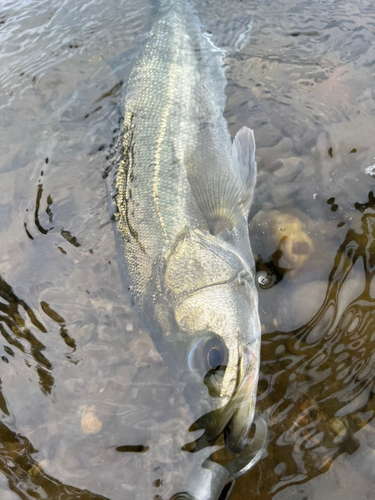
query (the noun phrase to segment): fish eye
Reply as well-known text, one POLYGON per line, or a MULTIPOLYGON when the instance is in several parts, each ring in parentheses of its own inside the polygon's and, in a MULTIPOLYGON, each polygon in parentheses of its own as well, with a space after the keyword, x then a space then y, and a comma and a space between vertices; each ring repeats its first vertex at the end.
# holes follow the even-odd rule
POLYGON ((218 347, 215 346, 210 349, 207 355, 207 362, 211 370, 218 367, 221 366, 222 362, 222 356, 218 348, 218 347))
POLYGON ((208 373, 219 369, 220 368, 225 368, 228 358, 228 350, 223 340, 216 336, 205 336, 199 340, 193 347, 190 352, 188 361, 190 369, 194 372, 199 373, 204 376, 208 373))
POLYGON ((216 337, 209 340, 205 343, 205 367, 207 371, 214 370, 226 365, 227 359, 227 350, 224 342, 220 338, 216 337))

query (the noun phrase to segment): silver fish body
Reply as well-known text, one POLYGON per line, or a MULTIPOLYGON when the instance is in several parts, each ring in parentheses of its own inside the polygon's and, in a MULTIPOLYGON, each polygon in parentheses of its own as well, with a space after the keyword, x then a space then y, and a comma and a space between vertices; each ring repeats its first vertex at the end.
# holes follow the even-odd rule
POLYGON ((145 46, 131 73, 126 90, 123 132, 115 177, 117 214, 115 218, 121 256, 129 289, 144 322, 165 362, 187 399, 209 442, 213 442, 224 430, 227 444, 235 452, 243 448, 254 414, 260 350, 260 325, 258 311, 258 297, 254 279, 254 264, 247 228, 247 219, 256 180, 255 145, 252 131, 245 127, 239 131, 233 144, 223 115, 226 81, 223 64, 223 52, 210 43, 209 37, 202 35, 200 24, 189 2, 182 0, 162 0, 159 17, 148 36, 145 46))

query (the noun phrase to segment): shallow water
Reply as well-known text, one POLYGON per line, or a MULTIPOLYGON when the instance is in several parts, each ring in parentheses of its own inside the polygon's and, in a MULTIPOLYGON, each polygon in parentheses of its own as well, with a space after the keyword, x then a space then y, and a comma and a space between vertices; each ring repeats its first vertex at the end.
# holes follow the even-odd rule
MULTIPOLYGON (((0 6, 0 277, 0 415, 0 499, 167 499, 184 480, 197 457, 181 451, 181 445, 193 439, 186 429, 190 416, 184 399, 178 394, 156 350, 131 311, 119 275, 103 174, 121 113, 122 82, 155 14, 148 0, 92 2, 52 1, 11 1, 0 6)), ((232 500, 249 499, 370 499, 374 490, 375 443, 374 412, 375 338, 374 334, 375 268, 375 180, 365 170, 375 162, 374 129, 375 8, 372 1, 316 1, 213 2, 197 2, 200 18, 213 33, 217 20, 249 12, 254 16, 250 44, 229 59, 226 116, 232 136, 245 124, 255 130, 259 171, 257 194, 250 218, 250 234, 259 274, 260 310, 263 332, 262 361, 258 411, 268 422, 270 439, 264 459, 235 485, 232 500)))

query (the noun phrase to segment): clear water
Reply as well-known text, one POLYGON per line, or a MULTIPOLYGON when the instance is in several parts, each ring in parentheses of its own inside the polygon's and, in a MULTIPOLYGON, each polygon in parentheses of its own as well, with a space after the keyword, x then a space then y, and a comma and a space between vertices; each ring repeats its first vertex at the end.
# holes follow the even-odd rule
MULTIPOLYGON (((185 429, 190 413, 146 333, 142 329, 130 308, 119 276, 103 172, 108 163, 108 152, 120 116, 121 86, 138 46, 156 14, 148 1, 1 1, 0 12, 0 397, 0 499, 168 499, 196 460, 179 449, 190 437, 185 429), (118 57, 126 51, 125 63, 115 71, 118 57)), ((214 2, 196 2, 201 20, 213 31, 216 21, 250 11, 254 21, 249 45, 229 59, 226 116, 232 135, 244 124, 255 130, 259 176, 257 198, 251 212, 250 233, 259 273, 260 311, 264 334, 258 411, 268 422, 270 439, 266 455, 252 471, 238 480, 231 499, 373 499, 375 458, 375 366, 375 220, 374 179, 365 169, 375 163, 374 129, 375 6, 372 1, 329 0, 214 2)))

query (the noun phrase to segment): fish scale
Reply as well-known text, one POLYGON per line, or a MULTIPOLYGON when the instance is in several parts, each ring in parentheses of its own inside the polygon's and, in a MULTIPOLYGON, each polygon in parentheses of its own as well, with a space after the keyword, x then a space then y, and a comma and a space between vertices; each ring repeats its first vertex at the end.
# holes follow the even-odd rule
POLYGON ((227 445, 235 451, 243 447, 254 415, 254 405, 259 366, 260 332, 257 291, 254 280, 254 264, 247 228, 247 219, 256 180, 255 145, 253 132, 244 126, 232 143, 224 115, 226 78, 223 60, 224 51, 212 44, 208 35, 203 35, 201 25, 190 3, 184 0, 161 0, 159 17, 152 28, 127 82, 124 106, 124 123, 115 176, 117 213, 115 218, 119 247, 119 261, 133 300, 145 325, 177 384, 184 394, 197 420, 202 423, 207 439, 212 443, 225 428, 228 436, 227 445), (224 366, 215 376, 216 393, 210 386, 210 370, 218 368, 210 362, 224 366))
MULTIPOLYGON (((165 251, 184 227, 199 226, 205 223, 195 201, 183 166, 185 150, 197 150, 199 130, 210 123, 216 127, 221 120, 223 129, 222 134, 230 147, 230 139, 226 123, 222 116, 225 100, 221 99, 220 110, 210 91, 210 82, 214 80, 208 73, 204 61, 209 53, 198 62, 196 54, 211 51, 209 44, 200 34, 199 25, 188 4, 177 2, 177 5, 185 6, 186 12, 178 14, 172 10, 153 27, 141 57, 131 74, 126 91, 126 127, 132 128, 132 139, 137 160, 132 166, 134 180, 128 183, 128 190, 131 183, 132 199, 136 199, 136 205, 129 215, 129 222, 137 231, 148 256, 152 259, 155 255, 165 251), (143 224, 145 217, 152 222, 154 235, 150 238, 150 229, 143 224), (184 23, 189 13, 190 23, 184 23), (200 92, 194 92, 198 86, 200 92), (199 65, 206 69, 201 71, 199 65)), ((206 150, 213 148, 215 157, 226 153, 213 146, 209 136, 206 142, 199 140, 199 147, 206 150)), ((217 71, 225 87, 226 81, 222 71, 217 71)), ((124 137, 125 149, 129 147, 129 136, 124 137)), ((118 207, 120 214, 125 202, 119 201, 118 207)), ((117 188, 121 187, 121 182, 117 182, 117 188)), ((217 143, 224 142, 218 138, 217 143)))

